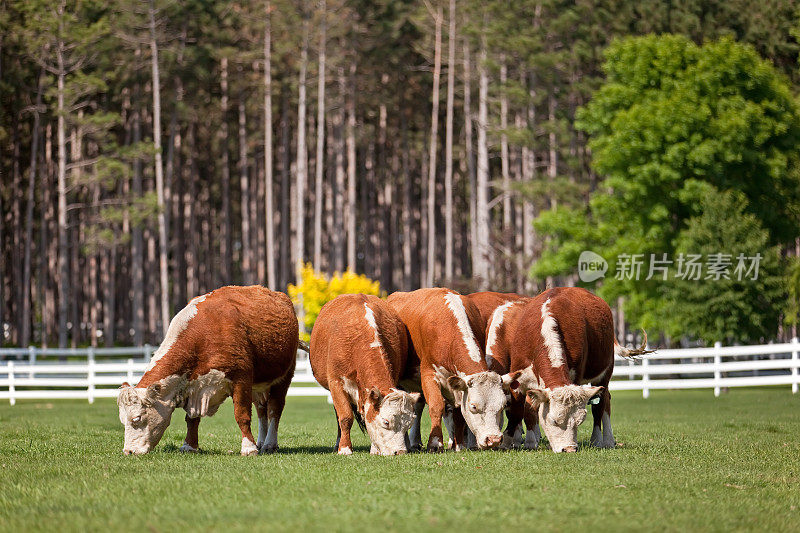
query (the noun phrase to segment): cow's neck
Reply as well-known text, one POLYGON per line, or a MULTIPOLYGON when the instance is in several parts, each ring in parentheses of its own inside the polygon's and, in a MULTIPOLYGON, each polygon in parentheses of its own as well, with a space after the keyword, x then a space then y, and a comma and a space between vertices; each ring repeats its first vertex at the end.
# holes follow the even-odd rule
POLYGON ((177 346, 172 346, 170 350, 159 357, 154 363, 150 369, 146 371, 138 383, 136 387, 146 387, 167 377, 174 375, 185 374, 188 370, 188 354, 186 354, 177 346))
POLYGON ((364 365, 358 365, 357 376, 357 381, 360 388, 365 389, 377 387, 381 393, 386 394, 396 387, 399 377, 397 369, 394 369, 386 357, 382 348, 370 348, 375 351, 368 356, 364 365))
POLYGON ((546 388, 551 389, 571 384, 573 382, 570 376, 568 365, 565 363, 555 368, 548 357, 545 354, 544 356, 535 358, 534 363, 536 374, 540 381, 540 385, 546 388))

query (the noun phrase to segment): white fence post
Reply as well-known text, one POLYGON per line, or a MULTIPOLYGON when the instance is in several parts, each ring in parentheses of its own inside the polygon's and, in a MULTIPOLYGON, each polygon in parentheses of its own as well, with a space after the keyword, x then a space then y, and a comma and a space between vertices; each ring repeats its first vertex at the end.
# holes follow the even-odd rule
POLYGON ((642 361, 642 394, 645 399, 649 398, 650 393, 649 384, 650 379, 649 374, 649 360, 645 357, 642 361))
POLYGON ((147 363, 151 362, 152 354, 152 350, 150 345, 145 343, 144 348, 144 357, 147 363))
POLYGON ((792 361, 794 366, 791 371, 793 378, 792 389, 792 393, 795 394, 798 392, 798 387, 800 384, 799 374, 797 365, 799 360, 800 346, 797 346, 800 341, 799 341, 797 337, 794 337, 791 342, 795 345, 792 352, 792 361))
POLYGON ((714 354, 713 358, 714 372, 714 383, 715 381, 714 393, 715 397, 719 397, 721 392, 720 381, 721 383, 721 373, 720 369, 721 359, 720 350, 721 346, 721 342, 717 341, 714 345, 714 354))
POLYGON ((15 393, 14 374, 14 362, 11 360, 9 360, 7 366, 8 369, 10 405, 12 406, 15 405, 15 396, 14 398, 15 393))
POLYGON ((128 384, 132 384, 133 380, 133 366, 134 362, 133 358, 128 358, 127 363, 128 367, 127 372, 127 380, 128 384))
POLYGON ((95 395, 95 353, 93 347, 89 347, 87 352, 88 358, 88 389, 87 393, 88 397, 88 401, 90 404, 94 403, 95 395))
POLYGON ((34 378, 34 372, 33 368, 36 362, 36 352, 34 346, 28 346, 28 356, 29 354, 28 364, 30 365, 29 372, 29 378, 34 378))

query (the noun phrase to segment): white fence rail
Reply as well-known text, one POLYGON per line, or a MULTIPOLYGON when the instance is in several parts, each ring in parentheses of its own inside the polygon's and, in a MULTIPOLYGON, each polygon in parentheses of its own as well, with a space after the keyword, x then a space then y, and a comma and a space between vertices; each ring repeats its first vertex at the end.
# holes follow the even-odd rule
MULTIPOLYGON (((663 389, 712 388, 717 397, 723 388, 747 386, 790 385, 793 393, 797 393, 800 386, 800 343, 796 337, 791 343, 724 347, 718 344, 710 348, 670 349, 661 350, 638 361, 617 360, 610 390, 641 390, 644 398, 649 397, 651 390, 663 389)), ((0 349, 0 370, 0 400, 9 400, 12 406, 17 399, 56 399, 73 398, 86 399, 91 403, 96 398, 116 397, 119 385, 125 381, 136 383, 145 370, 155 347, 145 346, 125 348, 53 349, 25 348, 0 349), (62 362, 51 361, 56 357, 67 360, 62 362)), ((328 396, 328 392, 315 383, 305 352, 298 351, 296 372, 288 394, 292 396, 328 396)))

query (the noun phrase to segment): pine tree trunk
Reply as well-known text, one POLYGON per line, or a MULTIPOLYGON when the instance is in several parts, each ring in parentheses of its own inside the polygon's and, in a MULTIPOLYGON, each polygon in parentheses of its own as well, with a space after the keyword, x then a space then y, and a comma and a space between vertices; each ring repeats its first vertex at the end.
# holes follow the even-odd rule
POLYGON ((449 10, 448 67, 446 117, 445 166, 445 270, 444 277, 447 282, 453 281, 453 242, 454 238, 453 229, 453 118, 455 71, 455 49, 456 25, 455 16, 456 4, 455 0, 450 0, 449 10))
MULTIPOLYGON (((335 117, 336 122, 334 130, 336 137, 336 144, 334 149, 336 166, 333 196, 333 221, 332 225, 333 239, 333 259, 332 263, 334 270, 342 272, 344 265, 344 237, 347 231, 344 222, 344 215, 346 191, 345 140, 346 105, 340 105, 335 117)), ((347 99, 347 85, 344 68, 340 66, 338 73, 339 94, 342 100, 347 99)))
POLYGON ((290 145, 291 143, 289 127, 289 100, 288 89, 284 86, 281 92, 281 206, 281 243, 279 247, 281 260, 281 286, 285 286, 291 281, 293 276, 290 256, 291 250, 291 224, 290 220, 291 192, 290 167, 291 153, 290 145))
MULTIPOLYGON (((523 208, 523 254, 527 262, 532 261, 534 256, 535 238, 533 225, 534 213, 534 207, 533 203, 529 201, 525 201, 523 208)), ((536 161, 534 149, 523 145, 523 180, 530 182, 536 178, 536 161)), ((531 75, 529 82, 529 94, 527 110, 527 128, 535 132, 536 126, 536 119, 535 100, 536 96, 533 76, 531 75)), ((527 292, 533 289, 532 284, 529 276, 526 275, 524 288, 527 292)))
POLYGON ((471 69, 469 40, 464 38, 463 48, 464 92, 465 154, 467 161, 467 170, 469 178, 469 235, 472 253, 472 271, 475 276, 477 241, 477 223, 476 210, 477 192, 475 160, 473 150, 473 124, 471 102, 471 69))
POLYGON ((509 157, 508 139, 506 131, 508 127, 508 98, 506 93, 507 77, 507 65, 504 55, 501 59, 500 73, 501 97, 500 105, 501 107, 500 125, 501 129, 501 165, 503 204, 503 227, 504 233, 507 237, 511 227, 511 207, 510 184, 509 157))
POLYGON ((317 126, 315 188, 314 231, 314 266, 321 269, 322 257, 322 246, 323 186, 324 164, 325 124, 325 90, 326 38, 326 0, 319 0, 319 9, 321 18, 320 27, 320 39, 318 55, 317 118, 317 126))
POLYGON ((487 192, 489 177, 489 170, 487 136, 488 112, 488 83, 486 39, 482 34, 479 61, 479 102, 478 135, 477 193, 476 212, 477 220, 476 237, 477 241, 473 251, 473 276, 478 279, 479 286, 483 291, 488 287, 489 277, 488 261, 489 257, 489 214, 487 196, 487 192))
POLYGON ((219 285, 232 284, 232 247, 231 224, 230 187, 230 176, 228 146, 228 124, 227 120, 228 108, 228 57, 222 57, 220 61, 220 76, 221 96, 220 100, 221 122, 219 133, 221 174, 222 218, 220 226, 220 252, 221 260, 219 278, 219 285))
POLYGON ((294 259, 296 282, 301 283, 301 271, 303 267, 305 243, 305 190, 307 179, 307 162, 308 158, 306 144, 306 81, 308 57, 308 21, 304 18, 303 25, 303 41, 300 60, 298 104, 298 133, 296 163, 296 189, 295 210, 294 214, 296 231, 296 237, 294 259))
POLYGON ((183 205, 184 211, 183 216, 184 232, 188 239, 185 245, 186 287, 187 299, 195 298, 199 293, 198 281, 199 271, 197 267, 198 251, 197 224, 194 206, 197 196, 197 172, 195 160, 196 146, 195 122, 191 121, 188 127, 187 136, 187 160, 184 166, 184 180, 187 184, 183 205))
MULTIPOLYGON (((66 142, 65 105, 65 88, 64 43, 59 40, 56 51, 58 64, 57 85, 57 122, 58 166, 58 179, 57 183, 58 193, 58 253, 59 275, 58 279, 59 289, 59 325, 58 330, 59 348, 65 348, 67 344, 68 303, 70 295, 69 274, 69 258, 67 208, 66 142)), ((64 0, 62 0, 58 9, 60 20, 64 15, 64 0)), ((60 29, 63 33, 63 22, 59 22, 60 29)))
MULTIPOLYGON (((28 346, 31 341, 31 303, 32 299, 31 288, 31 260, 33 241, 33 223, 35 190, 40 132, 40 118, 39 109, 41 105, 43 88, 44 72, 39 72, 38 86, 34 112, 34 119, 32 133, 31 155, 30 162, 25 222, 24 257, 22 291, 22 302, 20 346, 28 346)), ((4 212, 0 211, 0 216, 4 216, 4 212)), ((0 250, 2 245, 0 240, 0 250)))
POLYGON ((156 39, 155 10, 154 0, 150 0, 149 16, 153 101, 153 130, 155 158, 155 173, 158 210, 159 253, 160 309, 162 331, 165 335, 169 324, 170 309, 169 304, 168 263, 168 246, 166 220, 166 207, 168 199, 165 195, 162 159, 161 132, 161 124, 160 81, 158 59, 158 48, 156 39))
POLYGON ((253 279, 252 272, 253 268, 251 254, 252 248, 250 230, 250 211, 249 206, 251 193, 248 172, 245 97, 243 90, 239 97, 238 112, 239 160, 241 200, 241 230, 242 278, 244 285, 250 285, 253 279))
POLYGON ((439 6, 434 16, 435 27, 434 62, 432 98, 431 127, 429 149, 427 200, 427 264, 425 286, 429 287, 433 286, 435 275, 435 248, 436 244, 435 195, 437 160, 437 147, 439 103, 439 92, 441 65, 441 29, 443 16, 441 6, 439 6))
POLYGON ((400 116, 401 162, 403 185, 403 191, 402 214, 401 219, 403 231, 403 290, 410 291, 413 284, 412 259, 412 225, 413 221, 412 212, 412 178, 410 173, 408 133, 408 127, 405 108, 405 101, 401 92, 400 116))
POLYGON ((346 134, 347 156, 347 222, 347 268, 356 272, 356 215, 357 211, 356 184, 356 142, 355 138, 356 116, 356 105, 355 101, 356 95, 355 79, 356 69, 356 63, 353 59, 350 64, 350 70, 349 97, 345 95, 346 101, 347 119, 346 134))
MULTIPOLYGON (((132 293, 131 298, 132 305, 133 343, 137 346, 144 344, 144 257, 143 234, 141 223, 137 222, 132 225, 131 258, 132 293)), ((133 163, 132 193, 135 201, 141 199, 143 193, 142 172, 142 162, 138 156, 133 163)), ((137 107, 133 116, 133 144, 138 145, 141 141, 141 110, 137 107)), ((134 106, 138 106, 138 101, 134 99, 134 106)))
POLYGON ((266 7, 264 38, 264 121, 265 143, 264 157, 265 189, 265 227, 266 233, 265 254, 267 285, 271 290, 276 290, 276 270, 274 256, 275 251, 274 234, 273 187, 273 162, 272 115, 271 34, 271 14, 272 8, 271 1, 267 0, 266 7))

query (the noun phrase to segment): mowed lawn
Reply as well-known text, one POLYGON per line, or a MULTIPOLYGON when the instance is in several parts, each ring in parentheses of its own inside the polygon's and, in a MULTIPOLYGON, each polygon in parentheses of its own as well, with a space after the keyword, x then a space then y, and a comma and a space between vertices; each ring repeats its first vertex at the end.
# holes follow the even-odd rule
MULTIPOLYGON (((198 531, 264 530, 273 531, 448 531, 613 530, 800 530, 800 397, 782 388, 733 390, 717 399, 708 390, 656 392, 646 401, 637 393, 615 393, 612 416, 616 437, 624 445, 612 451, 583 447, 578 453, 556 455, 548 450, 419 454, 385 458, 369 456, 366 437, 354 430, 357 452, 349 458, 332 454, 336 431, 332 406, 319 398, 290 398, 280 427, 280 453, 270 456, 238 457, 240 439, 229 400, 214 418, 202 420, 199 442, 205 453, 187 456, 176 451, 184 436, 183 411, 177 410, 171 426, 155 452, 139 458, 121 455, 123 432, 114 402, 106 399, 92 405, 79 401, 25 402, 0 405, 0 531, 46 530, 51 531, 103 530, 198 531)), ((591 429, 591 415, 581 429, 580 437, 585 445, 591 429)))

